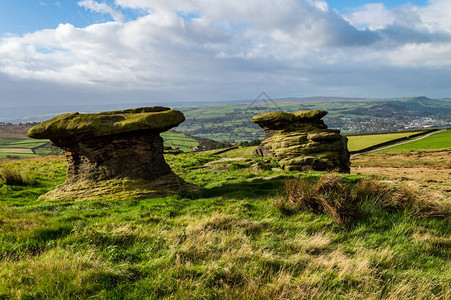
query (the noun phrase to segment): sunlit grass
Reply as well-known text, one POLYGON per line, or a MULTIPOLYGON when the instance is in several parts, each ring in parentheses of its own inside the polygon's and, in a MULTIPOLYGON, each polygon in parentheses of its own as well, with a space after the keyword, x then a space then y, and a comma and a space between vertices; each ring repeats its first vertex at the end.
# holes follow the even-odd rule
POLYGON ((362 135, 348 136, 348 151, 357 151, 363 149, 382 143, 391 141, 397 139, 407 137, 420 132, 403 132, 399 133, 386 133, 382 134, 362 135))
MULTIPOLYGON (((317 299, 325 298, 363 299, 446 299, 451 296, 450 228, 446 220, 413 216, 405 210, 372 210, 347 226, 340 226, 331 216, 299 209, 290 213, 282 212, 274 202, 286 195, 284 185, 287 176, 315 183, 325 174, 319 172, 285 172, 266 169, 253 169, 254 157, 242 168, 230 167, 234 161, 205 165, 221 158, 194 154, 166 155, 171 168, 182 178, 205 188, 200 191, 163 198, 125 201, 37 201, 38 196, 64 181, 65 164, 61 156, 1 163, 0 167, 11 167, 26 170, 37 179, 35 185, 19 186, 0 183, 0 298, 41 299, 153 299, 164 298, 187 299, 317 299)), ((364 178, 357 175, 335 175, 351 186, 364 178)))
POLYGON ((447 130, 445 131, 436 133, 426 138, 420 140, 405 144, 397 146, 391 148, 386 150, 388 152, 394 152, 410 150, 425 149, 434 149, 451 148, 451 130, 447 130))

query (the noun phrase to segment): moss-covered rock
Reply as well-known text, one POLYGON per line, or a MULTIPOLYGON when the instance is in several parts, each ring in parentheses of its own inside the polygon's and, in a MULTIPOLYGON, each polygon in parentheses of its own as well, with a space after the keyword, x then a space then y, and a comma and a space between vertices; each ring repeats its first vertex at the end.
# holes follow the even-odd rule
POLYGON ((183 113, 169 108, 156 106, 158 107, 151 107, 139 108, 117 111, 103 112, 95 114, 81 114, 77 112, 60 115, 35 126, 28 131, 28 135, 33 138, 44 139, 50 139, 58 144, 66 144, 90 138, 113 135, 137 131, 148 131, 163 132, 180 124, 185 120, 183 113))
POLYGON ((327 114, 327 111, 317 110, 306 110, 304 111, 299 111, 291 113, 281 112, 272 112, 264 113, 257 115, 252 118, 252 121, 265 129, 281 129, 286 127, 291 124, 298 123, 314 123, 319 120, 327 114))
POLYGON ((151 197, 156 197, 173 193, 183 189, 192 187, 174 174, 166 162, 163 155, 164 151, 163 140, 159 134, 164 131, 176 126, 185 119, 181 112, 164 107, 145 107, 118 111, 104 112, 96 114, 88 114, 72 113, 61 115, 37 125, 30 129, 29 136, 36 138, 48 138, 56 145, 62 148, 68 162, 66 182, 40 198, 49 200, 66 199, 82 200, 95 199, 123 199, 151 197))
POLYGON ((94 201, 111 200, 125 200, 164 197, 175 194, 181 191, 198 191, 200 188, 184 181, 174 174, 168 174, 151 181, 141 179, 117 178, 99 181, 97 180, 81 180, 74 183, 65 183, 59 186, 55 189, 39 197, 39 200, 73 200, 77 201, 82 200, 94 201))
POLYGON ((266 138, 256 151, 256 154, 263 156, 273 156, 279 161, 280 166, 287 170, 325 170, 345 172, 349 172, 349 153, 347 149, 347 138, 341 135, 339 130, 334 130, 328 129, 321 118, 328 113, 325 111, 313 110, 311 111, 301 111, 292 113, 278 112, 265 113, 253 117, 253 121, 265 129, 266 138))

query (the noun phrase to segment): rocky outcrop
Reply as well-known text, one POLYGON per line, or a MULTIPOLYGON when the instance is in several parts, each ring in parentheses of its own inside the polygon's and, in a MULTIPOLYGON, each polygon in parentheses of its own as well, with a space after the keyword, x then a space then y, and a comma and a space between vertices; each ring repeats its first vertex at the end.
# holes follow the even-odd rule
POLYGON ((88 114, 72 113, 61 115, 37 125, 29 130, 29 137, 50 139, 54 144, 62 149, 68 162, 67 178, 66 182, 47 194, 42 196, 43 199, 104 199, 108 197, 128 199, 159 196, 168 194, 188 185, 175 175, 165 161, 163 155, 164 151, 163 140, 160 133, 178 125, 186 119, 181 112, 164 107, 147 107, 118 111, 103 112, 96 114, 88 114))
POLYGON ((347 149, 347 138, 341 135, 339 130, 328 129, 321 118, 325 116, 328 112, 317 110, 311 110, 309 111, 300 111, 291 113, 279 112, 264 113, 256 116, 251 119, 265 130, 265 139, 257 149, 256 154, 263 156, 272 156, 277 160, 280 166, 287 170, 300 170, 337 171, 345 173, 349 173, 350 169, 349 153, 347 149))

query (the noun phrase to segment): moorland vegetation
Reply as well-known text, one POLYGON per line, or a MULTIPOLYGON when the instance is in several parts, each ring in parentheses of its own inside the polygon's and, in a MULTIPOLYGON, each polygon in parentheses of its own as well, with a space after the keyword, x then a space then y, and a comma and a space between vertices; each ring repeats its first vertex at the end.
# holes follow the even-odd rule
POLYGON ((183 192, 159 198, 139 200, 59 201, 37 201, 38 197, 65 181, 66 162, 60 155, 20 160, 0 160, 0 298, 38 299, 47 298, 70 299, 78 298, 121 299, 193 298, 216 299, 284 298, 303 299, 331 298, 358 299, 451 299, 451 267, 450 190, 449 171, 451 167, 449 130, 412 143, 412 149, 392 149, 356 156, 352 162, 350 174, 332 174, 320 172, 282 171, 273 159, 252 156, 253 147, 235 149, 216 156, 210 152, 166 155, 166 160, 176 174, 185 180, 202 188, 198 191, 183 192), (448 175, 430 181, 435 171, 448 175), (418 150, 419 142, 437 146, 418 150), (409 176, 425 172, 425 179, 409 176), (404 170, 405 174, 398 174, 394 170, 404 170))

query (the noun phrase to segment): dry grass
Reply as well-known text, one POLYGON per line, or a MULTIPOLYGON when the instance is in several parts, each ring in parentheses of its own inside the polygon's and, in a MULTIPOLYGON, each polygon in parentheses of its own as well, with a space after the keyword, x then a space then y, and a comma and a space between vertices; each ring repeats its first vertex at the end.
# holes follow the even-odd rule
POLYGON ((364 207, 372 209, 383 209, 393 211, 404 211, 413 216, 418 217, 428 217, 449 218, 450 214, 450 206, 442 203, 442 197, 438 194, 424 191, 411 184, 395 185, 390 183, 367 179, 362 180, 354 184, 345 183, 340 176, 329 174, 325 174, 321 178, 315 182, 297 179, 290 179, 286 181, 285 188, 286 197, 281 196, 276 199, 276 206, 283 211, 288 212, 292 212, 301 209, 330 215, 338 224, 343 225, 356 220, 361 216, 361 209, 364 207))
POLYGON ((10 185, 18 185, 20 186, 31 185, 35 183, 35 179, 31 174, 31 173, 26 170, 11 166, 4 166, 0 167, 0 177, 5 184, 10 185))
POLYGON ((417 150, 393 153, 381 152, 370 153, 357 156, 351 159, 351 172, 366 175, 371 175, 376 174, 380 177, 392 180, 406 182, 413 181, 419 184, 421 188, 440 191, 448 197, 448 202, 451 202, 451 149, 433 149, 429 150, 417 150))
MULTIPOLYGON (((219 177, 223 173, 202 169, 189 170, 191 173, 212 184, 214 195, 197 198, 168 197, 136 201, 36 201, 37 196, 64 179, 65 164, 61 156, 53 161, 37 159, 9 163, 35 173, 38 180, 36 186, 14 186, 0 185, 0 268, 0 299, 279 299, 451 299, 450 279, 450 240, 446 220, 414 218, 407 214, 435 216, 436 207, 420 202, 429 197, 439 201, 441 197, 426 193, 424 197, 419 187, 373 181, 356 181, 360 176, 343 175, 343 180, 331 174, 312 182, 320 173, 304 174, 311 181, 291 184, 302 191, 307 187, 309 205, 321 213, 331 212, 349 222, 360 221, 348 227, 337 226, 331 217, 300 210, 295 192, 290 202, 287 196, 276 200, 293 215, 285 215, 274 207, 274 195, 280 187, 280 180, 263 182, 271 188, 270 192, 256 195, 245 193, 247 189, 264 188, 247 180, 248 170, 242 169, 227 173, 229 177, 219 177), (357 208, 341 202, 355 200, 357 208), (320 204, 312 201, 320 197, 320 204), (51 180, 53 185, 42 185, 51 180), (407 213, 389 213, 399 210, 407 213)), ((180 169, 186 169, 188 159, 178 156, 180 169)), ((204 164, 201 159, 195 168, 204 164)))

